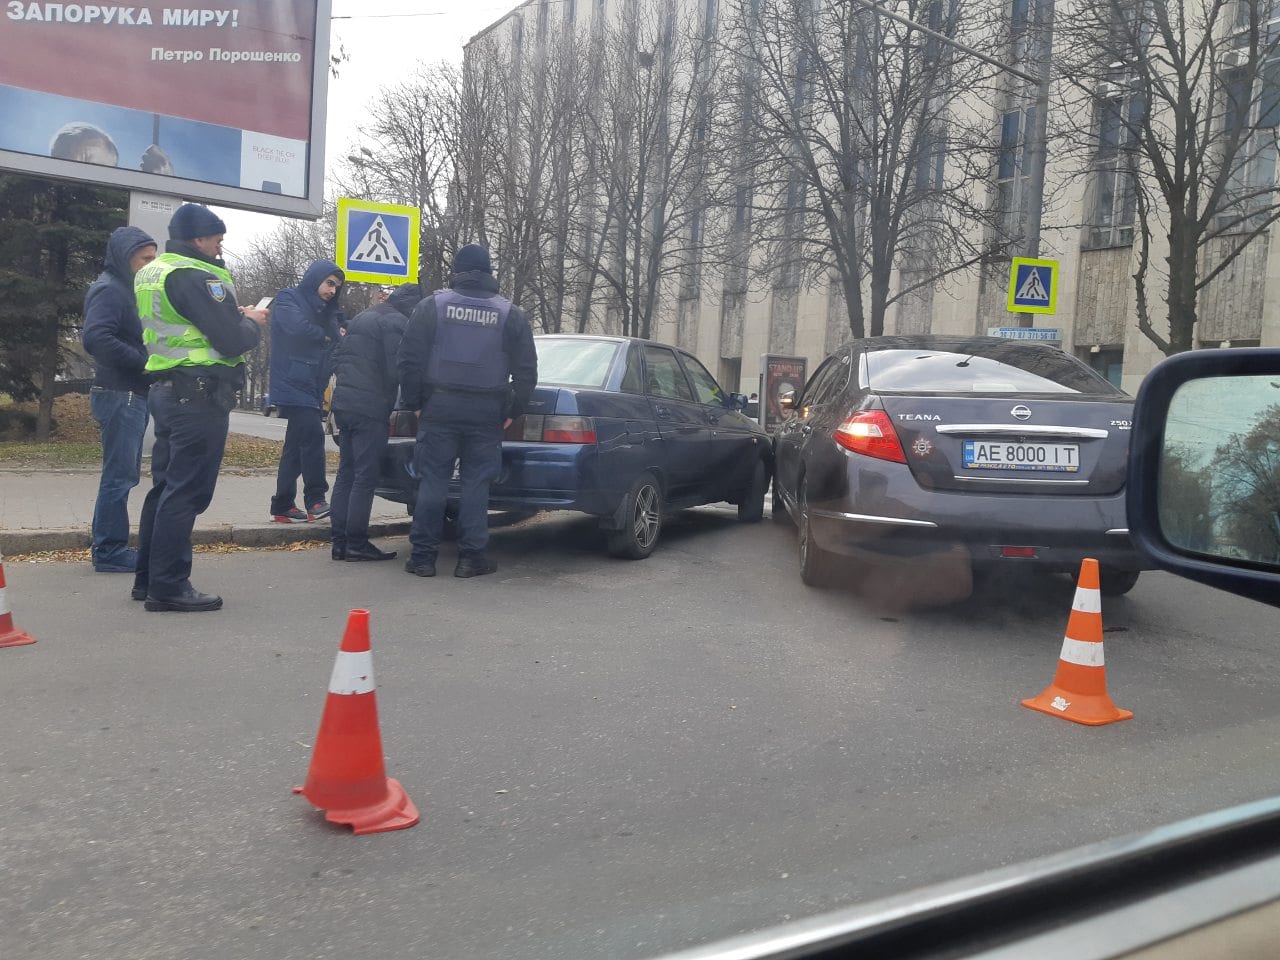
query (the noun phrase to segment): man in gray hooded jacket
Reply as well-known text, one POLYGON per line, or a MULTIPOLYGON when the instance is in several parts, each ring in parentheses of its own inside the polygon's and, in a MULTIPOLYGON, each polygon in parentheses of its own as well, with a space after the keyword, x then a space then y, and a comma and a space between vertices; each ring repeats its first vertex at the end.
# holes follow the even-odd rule
POLYGON ((134 572, 138 556, 129 545, 128 496, 140 479, 143 440, 148 420, 147 403, 148 381, 143 371, 149 355, 144 345, 132 282, 137 271, 156 257, 158 244, 138 227, 127 226, 114 229, 107 243, 105 270, 90 287, 85 296, 83 344, 95 361, 95 376, 90 395, 91 412, 100 425, 103 454, 102 470, 92 524, 92 561, 97 572, 134 572))

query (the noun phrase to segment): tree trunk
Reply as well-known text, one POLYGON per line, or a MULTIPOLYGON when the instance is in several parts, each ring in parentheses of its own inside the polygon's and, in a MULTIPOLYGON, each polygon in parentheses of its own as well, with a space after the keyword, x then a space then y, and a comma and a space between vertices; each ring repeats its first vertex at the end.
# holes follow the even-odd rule
POLYGON ((41 444, 50 441, 52 426, 52 418, 59 358, 59 345, 56 336, 52 340, 44 345, 39 365, 40 369, 41 387, 37 415, 35 441, 41 444))

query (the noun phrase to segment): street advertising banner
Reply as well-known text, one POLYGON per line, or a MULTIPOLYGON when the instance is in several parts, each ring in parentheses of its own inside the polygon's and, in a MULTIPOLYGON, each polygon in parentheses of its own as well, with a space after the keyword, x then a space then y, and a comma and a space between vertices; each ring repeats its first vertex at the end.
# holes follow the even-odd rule
POLYGON ((803 357, 772 355, 762 355, 761 366, 761 386, 760 423, 771 434, 783 420, 783 409, 778 402, 783 391, 790 389, 798 396, 806 380, 807 359, 803 357))
POLYGON ((322 213, 324 121, 329 50, 330 0, 285 0, 133 6, 0 0, 0 168, 122 187, 275 213, 316 218, 322 213))

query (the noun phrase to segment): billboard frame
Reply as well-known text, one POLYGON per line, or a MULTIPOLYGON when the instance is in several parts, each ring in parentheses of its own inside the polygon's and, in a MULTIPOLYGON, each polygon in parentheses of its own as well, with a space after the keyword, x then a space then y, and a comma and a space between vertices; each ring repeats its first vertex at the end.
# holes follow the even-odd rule
POLYGON ((311 89, 311 121, 307 160, 307 197, 295 197, 116 167, 110 167, 0 149, 0 171, 39 176, 177 197, 238 209, 315 220, 324 215, 325 155, 332 0, 316 0, 315 40, 311 89))

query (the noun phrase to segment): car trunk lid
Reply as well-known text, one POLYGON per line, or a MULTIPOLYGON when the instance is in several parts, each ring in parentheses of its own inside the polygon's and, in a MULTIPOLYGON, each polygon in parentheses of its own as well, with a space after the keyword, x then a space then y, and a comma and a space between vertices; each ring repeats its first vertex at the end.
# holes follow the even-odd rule
POLYGON ((923 488, 989 493, 1018 494, 1110 495, 1124 488, 1133 401, 1069 396, 1011 398, 1006 396, 892 395, 877 398, 896 430, 913 476, 923 488))

